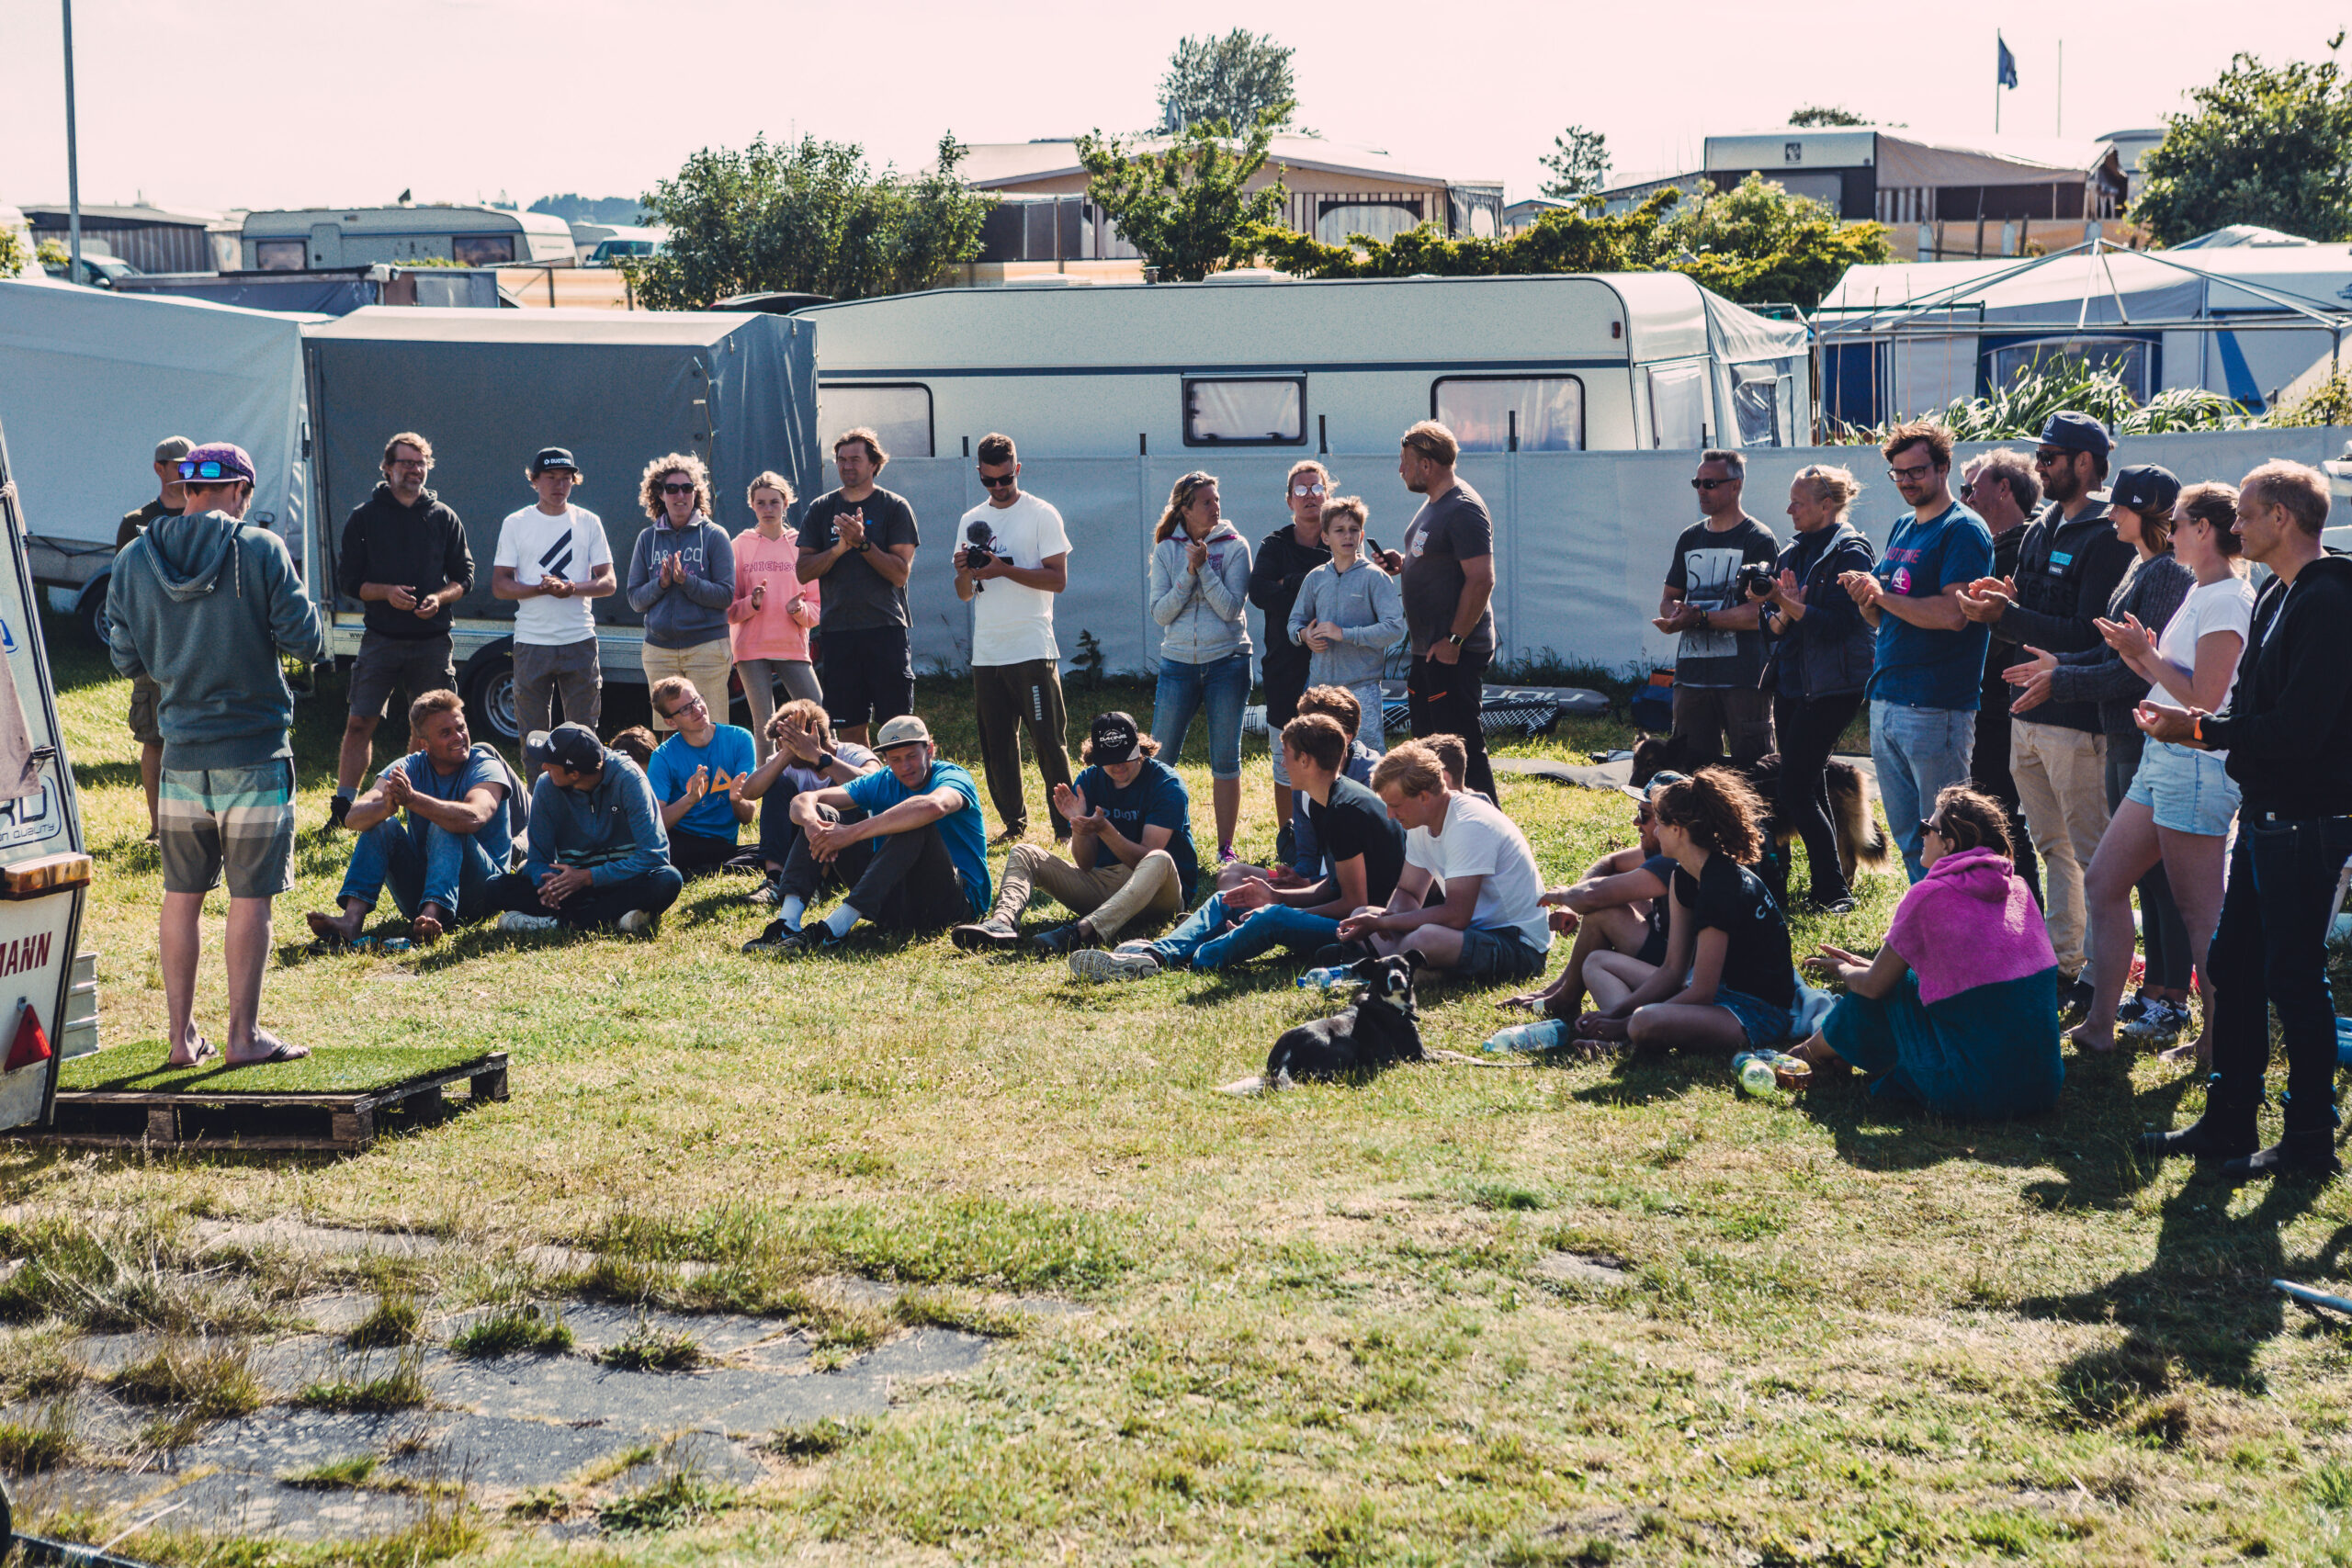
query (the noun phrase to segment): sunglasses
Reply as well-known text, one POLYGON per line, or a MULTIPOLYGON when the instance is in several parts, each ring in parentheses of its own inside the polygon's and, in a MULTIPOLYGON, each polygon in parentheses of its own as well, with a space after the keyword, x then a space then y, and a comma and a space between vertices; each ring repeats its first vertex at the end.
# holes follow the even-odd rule
POLYGON ((1711 492, 1717 488, 1739 484, 1739 479, 1694 479, 1690 482, 1693 489, 1711 492))
POLYGON ((1015 482, 1017 476, 1012 474, 998 475, 990 475, 985 472, 978 472, 978 476, 980 481, 985 487, 992 490, 1011 486, 1015 482))
POLYGON ((237 471, 231 466, 218 459, 207 459, 200 462, 183 460, 178 464, 178 475, 183 480, 195 479, 219 480, 223 479, 244 479, 246 476, 237 471))
POLYGON ((693 494, 698 487, 692 483, 671 483, 665 482, 660 488, 663 494, 693 494))
POLYGON ((1963 482, 1957 491, 1958 495, 1963 498, 1970 497, 1978 487, 1975 481, 1963 482))
POLYGON ((1322 496, 1327 493, 1326 487, 1319 484, 1297 484, 1291 487, 1291 494, 1300 497, 1322 496))
POLYGON ((1655 810, 1646 805, 1637 808, 1636 820, 1637 825, 1649 825, 1655 821, 1655 810))
POLYGON ((1918 825, 1923 837, 1930 834, 1949 840, 1949 836, 1934 819, 1922 819, 1918 825))

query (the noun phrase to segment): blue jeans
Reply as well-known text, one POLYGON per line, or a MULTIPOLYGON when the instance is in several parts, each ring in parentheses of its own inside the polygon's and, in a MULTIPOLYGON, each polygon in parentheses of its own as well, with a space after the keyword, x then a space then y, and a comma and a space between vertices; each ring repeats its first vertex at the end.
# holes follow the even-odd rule
POLYGON ((1161 760, 1175 766, 1194 716, 1206 707, 1211 777, 1216 780, 1240 778, 1240 724, 1251 684, 1250 654, 1245 650, 1200 665, 1162 658, 1155 694, 1152 733, 1161 748, 1161 760))
POLYGON ((1213 971, 1229 964, 1238 964, 1279 947, 1307 953, 1335 941, 1339 921, 1278 903, 1243 913, 1239 925, 1219 932, 1228 915, 1222 896, 1214 896, 1173 931, 1148 945, 1165 966, 1188 964, 1195 970, 1213 971))
POLYGON ((1969 782, 1976 717, 1975 711, 1913 706, 1874 699, 1871 704, 1871 750, 1888 828, 1900 847, 1909 881, 1916 885, 1922 877, 1920 820, 1932 811, 1937 795, 1947 786, 1969 782))
POLYGON ((2338 872, 2352 851, 2352 818, 2284 818, 2268 812, 2248 812, 2241 821, 2227 880, 2224 903, 2204 966, 2214 991, 2212 1081, 2208 1100, 2240 1105, 2259 1101, 2271 1048, 2270 1013, 2275 1010, 2289 1065, 2284 1124, 2290 1133, 2334 1127, 2336 1014, 2326 970, 2325 939, 2338 872))
POLYGON ((354 847, 338 900, 360 900, 371 910, 388 884, 401 915, 413 919, 424 903, 434 903, 461 922, 481 919, 493 908, 488 888, 505 868, 493 863, 477 835, 455 833, 412 813, 398 814, 360 834, 354 847))

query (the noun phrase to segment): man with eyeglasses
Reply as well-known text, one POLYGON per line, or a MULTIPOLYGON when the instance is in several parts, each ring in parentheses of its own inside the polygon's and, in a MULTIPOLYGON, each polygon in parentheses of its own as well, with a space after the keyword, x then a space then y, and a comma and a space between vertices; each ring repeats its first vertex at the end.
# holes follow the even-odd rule
POLYGON ((1058 509, 1020 489, 1016 445, 1009 435, 991 432, 976 447, 978 476, 988 498, 962 516, 953 558, 956 596, 973 605, 971 659, 978 739, 986 784, 1002 828, 996 842, 1017 842, 1027 834, 1027 802, 1022 774, 1020 737, 1024 728, 1046 787, 1046 809, 1057 840, 1069 841, 1071 829, 1053 803, 1057 786, 1067 788, 1073 779, 1066 745, 1067 725, 1054 625, 1054 597, 1067 588, 1069 541, 1058 509))
POLYGON ((370 760, 373 738, 397 687, 413 701, 425 693, 455 689, 456 676, 451 632, 454 606, 472 587, 474 566, 464 525, 458 514, 424 488, 434 461, 430 441, 414 432, 401 432, 387 441, 382 460, 383 479, 346 522, 337 562, 337 592, 363 604, 364 637, 349 674, 349 711, 341 742, 336 789, 326 825, 330 831, 342 828, 370 760))
MULTIPOLYGON (((153 450, 153 468, 159 485, 158 496, 121 518, 116 546, 118 556, 133 543, 158 517, 180 515, 184 505, 184 491, 177 471, 178 464, 193 447, 187 437, 174 435, 162 440, 153 450)), ((127 718, 130 729, 141 745, 140 770, 150 818, 149 841, 159 839, 159 795, 164 742, 154 716, 160 690, 149 676, 134 677, 127 718)))
POLYGON ((1993 542, 1983 520, 1951 496, 1949 484, 1952 441, 1950 430, 1930 421, 1896 425, 1883 447, 1890 477, 1911 513, 1896 521, 1876 569, 1843 573, 1838 581, 1876 631, 1871 699, 1872 755, 1883 805, 1913 884, 1924 876, 1919 821, 1944 787, 1968 779, 1989 633, 1962 614, 1960 596, 1990 568, 1993 542))
MULTIPOLYGON (((1270 634, 1262 639, 1260 669, 1269 734, 1276 739, 1271 755, 1277 840, 1273 858, 1277 874, 1295 866, 1300 855, 1293 784, 1279 736, 1298 712, 1298 703, 1311 682, 1311 650, 1282 635, 1308 574, 1333 558, 1322 535, 1321 510, 1331 492, 1331 475, 1320 461, 1308 457, 1293 464, 1285 482, 1284 500, 1291 520, 1266 535, 1252 559, 1248 598, 1261 613, 1270 634)), ((1402 563, 1388 569, 1393 577, 1402 563)))
POLYGON ((1743 510, 1744 456, 1736 450, 1703 451, 1692 485, 1702 517, 1677 538, 1654 626, 1679 638, 1674 685, 1674 735, 1690 742, 1693 766, 1728 756, 1735 767, 1748 764, 1774 749, 1770 694, 1759 688, 1765 653, 1759 618, 1761 603, 1740 591, 1738 575, 1743 565, 1772 566, 1780 551, 1773 533, 1743 510))
MULTIPOLYGON (((2013 575, 1977 581, 1962 598, 1962 614, 1989 628, 1994 641, 1987 665, 2004 670, 2040 652, 2068 653, 2100 646, 2097 623, 2137 552, 2115 534, 2108 510, 2091 492, 2106 479, 2112 443, 2103 424, 2088 414, 2063 410, 2046 422, 2034 459, 2046 505, 2023 534, 2013 575)), ((2061 1010, 2082 1011, 2091 1004, 2083 877, 2109 820, 2105 773, 2106 742, 2097 702, 2051 700, 2012 719, 2009 767, 2031 837, 2045 863, 2044 908, 2060 969, 2061 1010)))
POLYGON ((657 682, 650 693, 650 703, 673 731, 653 752, 644 772, 657 800, 668 840, 670 863, 687 879, 720 869, 738 857, 740 825, 752 819, 756 808, 744 793, 757 761, 752 736, 743 728, 716 722, 707 703, 691 679, 673 675, 657 682))

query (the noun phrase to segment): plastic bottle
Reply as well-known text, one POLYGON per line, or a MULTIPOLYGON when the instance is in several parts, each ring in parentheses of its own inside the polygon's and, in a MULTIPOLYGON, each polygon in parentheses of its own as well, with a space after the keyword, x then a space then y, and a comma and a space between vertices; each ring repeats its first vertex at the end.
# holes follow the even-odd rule
POLYGON ((1298 988, 1317 989, 1332 989, 1358 980, 1352 964, 1311 968, 1297 977, 1295 984, 1298 988))
POLYGON ((1772 1052, 1744 1052, 1736 1055, 1732 1065, 1741 1090, 1756 1098, 1772 1098, 1778 1095, 1778 1082, 1772 1052))

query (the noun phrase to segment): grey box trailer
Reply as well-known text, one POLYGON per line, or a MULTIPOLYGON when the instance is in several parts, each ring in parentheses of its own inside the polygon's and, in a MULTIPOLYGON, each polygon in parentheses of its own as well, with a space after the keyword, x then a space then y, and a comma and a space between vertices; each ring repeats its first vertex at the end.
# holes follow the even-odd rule
MULTIPOLYGON (((345 660, 356 653, 363 627, 360 604, 334 591, 345 523, 380 481, 382 447, 392 434, 414 430, 433 443, 436 463, 428 487, 464 518, 477 569, 473 591, 459 604, 454 633, 461 682, 479 733, 515 737, 511 684, 511 604, 491 596, 492 567, 503 518, 535 502, 525 468, 543 446, 572 449, 584 475, 574 501, 601 517, 623 579, 637 534, 649 524, 638 502, 639 479, 646 463, 670 451, 699 455, 712 471, 716 520, 733 533, 752 525, 744 492, 752 475, 770 468, 786 475, 803 502, 823 485, 816 433, 814 330, 802 321, 760 314, 550 310, 507 311, 372 307, 305 328, 304 353, 318 442, 316 532, 309 555, 311 582, 329 617, 329 656, 345 660)), ((641 621, 619 594, 595 602, 601 660, 608 680, 640 683, 641 621)))

